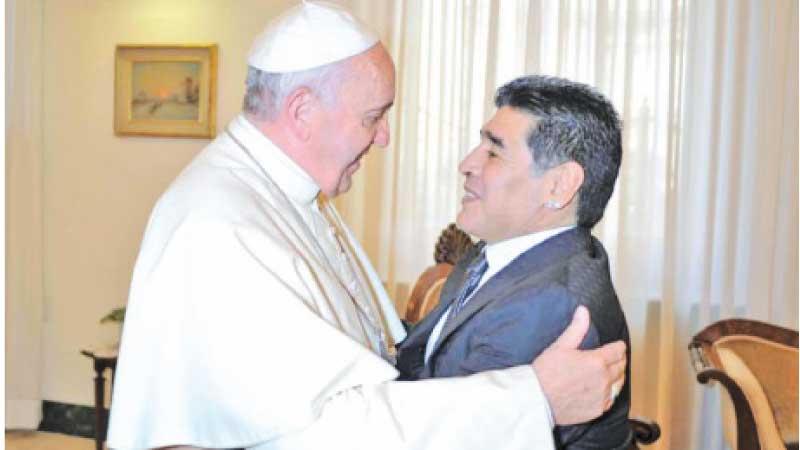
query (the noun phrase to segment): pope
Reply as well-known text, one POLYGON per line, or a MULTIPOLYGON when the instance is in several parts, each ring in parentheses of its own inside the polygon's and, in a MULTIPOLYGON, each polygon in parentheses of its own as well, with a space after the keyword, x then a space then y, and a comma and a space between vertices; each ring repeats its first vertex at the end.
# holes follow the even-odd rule
POLYGON ((395 99, 395 72, 391 58, 371 30, 337 5, 304 2, 275 19, 255 41, 250 52, 243 110, 183 171, 159 199, 148 222, 133 275, 116 376, 108 439, 109 448, 138 449, 174 446, 268 449, 514 449, 553 448, 552 425, 587 421, 609 406, 611 386, 620 383, 625 364, 624 345, 619 342, 593 351, 576 351, 589 320, 582 310, 564 336, 529 365, 459 377, 411 382, 395 381, 394 345, 405 337, 404 329, 372 265, 328 199, 347 191, 363 157, 373 144, 384 148, 390 141, 387 113, 395 99))

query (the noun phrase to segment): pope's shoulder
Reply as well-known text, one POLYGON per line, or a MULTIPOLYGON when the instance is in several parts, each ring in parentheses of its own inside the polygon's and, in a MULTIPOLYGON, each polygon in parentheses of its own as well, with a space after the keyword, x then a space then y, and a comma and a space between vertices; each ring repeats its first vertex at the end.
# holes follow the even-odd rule
POLYGON ((171 235, 181 229, 199 229, 222 232, 228 230, 275 240, 278 245, 282 244, 279 222, 283 219, 285 212, 281 210, 280 202, 268 188, 258 171, 226 150, 217 139, 201 151, 175 179, 157 201, 151 214, 146 233, 171 235))

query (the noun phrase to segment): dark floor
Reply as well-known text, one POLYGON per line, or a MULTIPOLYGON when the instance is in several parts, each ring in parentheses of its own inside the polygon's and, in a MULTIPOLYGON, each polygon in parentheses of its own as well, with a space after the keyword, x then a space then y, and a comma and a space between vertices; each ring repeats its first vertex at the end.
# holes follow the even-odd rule
POLYGON ((49 432, 6 430, 5 437, 5 448, 8 450, 94 450, 94 441, 90 439, 49 432))

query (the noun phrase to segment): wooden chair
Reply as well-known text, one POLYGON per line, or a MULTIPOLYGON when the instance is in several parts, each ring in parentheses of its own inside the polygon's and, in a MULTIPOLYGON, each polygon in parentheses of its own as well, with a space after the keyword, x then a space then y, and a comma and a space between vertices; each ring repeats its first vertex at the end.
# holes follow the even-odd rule
MULTIPOLYGON (((474 244, 471 238, 454 224, 450 224, 441 233, 434 250, 434 258, 435 264, 426 269, 417 280, 406 304, 405 321, 411 324, 417 323, 438 305, 440 293, 446 279, 453 267, 458 261, 474 244)), ((629 450, 639 449, 638 444, 651 444, 657 441, 661 433, 659 425, 655 422, 643 417, 629 418, 634 437, 634 441, 629 450)))
POLYGON ((657 441, 661 434, 661 429, 657 422, 656 422, 644 417, 629 417, 629 421, 634 437, 634 441, 629 448, 629 450, 635 450, 639 449, 639 445, 648 445, 657 441))
POLYGON ((699 382, 704 384, 714 381, 723 387, 722 410, 725 439, 734 450, 777 449, 798 449, 798 332, 766 323, 743 319, 730 319, 717 322, 707 327, 695 336, 689 346, 690 356, 699 382))

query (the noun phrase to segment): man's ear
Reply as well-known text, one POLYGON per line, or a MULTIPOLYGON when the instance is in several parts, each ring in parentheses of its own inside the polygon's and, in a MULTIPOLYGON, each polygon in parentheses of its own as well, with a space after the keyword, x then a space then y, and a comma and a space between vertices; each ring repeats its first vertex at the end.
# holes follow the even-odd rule
POLYGON ((304 142, 310 139, 312 132, 312 121, 314 112, 318 101, 316 97, 310 89, 305 87, 301 87, 291 92, 284 100, 282 108, 282 113, 286 119, 285 122, 290 132, 299 140, 304 142))
POLYGON ((573 201, 584 180, 584 170, 576 161, 569 161, 552 169, 554 172, 554 177, 551 186, 550 199, 563 207, 567 206, 573 201))

